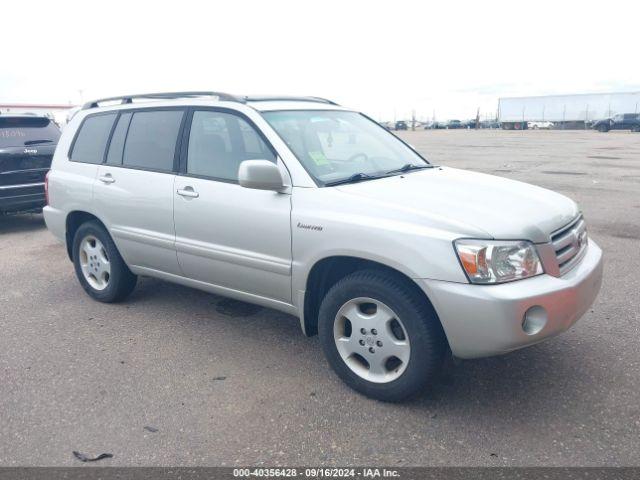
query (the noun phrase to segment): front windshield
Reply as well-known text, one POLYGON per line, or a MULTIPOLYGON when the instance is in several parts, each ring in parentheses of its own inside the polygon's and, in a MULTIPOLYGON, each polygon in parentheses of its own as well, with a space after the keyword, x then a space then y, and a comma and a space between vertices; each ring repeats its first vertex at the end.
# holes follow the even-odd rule
POLYGON ((306 169, 320 185, 325 185, 350 179, 355 175, 358 180, 388 175, 395 170, 408 170, 428 166, 427 162, 392 134, 359 113, 343 111, 297 111, 264 111, 263 116, 282 138, 306 169))

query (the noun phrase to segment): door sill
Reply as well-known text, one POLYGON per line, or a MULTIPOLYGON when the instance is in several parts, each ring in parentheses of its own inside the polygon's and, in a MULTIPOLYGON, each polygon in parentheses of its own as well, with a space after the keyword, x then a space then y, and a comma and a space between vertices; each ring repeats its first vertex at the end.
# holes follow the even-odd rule
POLYGON ((134 274, 157 278, 186 286, 222 296, 236 299, 237 300, 259 305, 287 313, 297 317, 299 314, 298 309, 293 305, 289 303, 221 286, 212 284, 205 282, 145 267, 131 265, 129 268, 134 274))

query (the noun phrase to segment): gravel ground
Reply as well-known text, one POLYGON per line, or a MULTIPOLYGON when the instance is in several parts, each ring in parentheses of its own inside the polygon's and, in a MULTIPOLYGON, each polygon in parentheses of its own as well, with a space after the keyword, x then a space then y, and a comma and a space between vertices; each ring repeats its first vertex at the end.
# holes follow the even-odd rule
POLYGON ((63 248, 47 231, 39 214, 0 218, 0 465, 78 465, 73 449, 93 456, 106 451, 115 455, 98 465, 322 465, 583 465, 640 465, 640 354, 639 341, 640 283, 640 134, 569 131, 439 131, 402 132, 402 136, 436 163, 475 170, 534 183, 567 194, 581 203, 591 234, 606 252, 604 289, 589 313, 568 332, 547 342, 508 355, 452 365, 435 388, 410 402, 393 406, 369 400, 346 388, 329 369, 316 338, 304 338, 294 317, 151 279, 143 279, 128 302, 109 306, 92 301, 80 288, 63 248))

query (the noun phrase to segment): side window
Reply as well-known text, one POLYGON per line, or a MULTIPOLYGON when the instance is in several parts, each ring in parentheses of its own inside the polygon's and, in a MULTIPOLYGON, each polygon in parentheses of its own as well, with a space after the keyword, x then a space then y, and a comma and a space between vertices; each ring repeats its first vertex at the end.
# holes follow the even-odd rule
POLYGON ((240 117, 232 114, 213 111, 196 111, 193 115, 188 146, 187 165, 187 173, 200 176, 204 176, 224 180, 237 181, 239 165, 242 161, 252 159, 263 159, 275 162, 276 158, 271 150, 252 126, 240 117))
POLYGON ((72 161, 95 164, 100 164, 103 162, 105 149, 115 119, 118 114, 95 115, 86 117, 83 122, 74 143, 70 158, 72 161))
POLYGON ((121 114, 115 128, 111 139, 107 156, 106 163, 112 165, 121 165, 126 135, 132 115, 131 113, 121 114))
POLYGON ((172 171, 174 166, 174 159, 176 143, 178 137, 183 111, 171 110, 154 110, 152 111, 141 111, 133 113, 129 126, 123 153, 123 166, 164 171, 172 171))

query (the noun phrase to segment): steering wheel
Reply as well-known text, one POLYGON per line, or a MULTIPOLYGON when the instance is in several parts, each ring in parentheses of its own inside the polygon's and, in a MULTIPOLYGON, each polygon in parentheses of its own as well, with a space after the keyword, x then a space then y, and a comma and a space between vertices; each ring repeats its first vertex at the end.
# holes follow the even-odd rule
POLYGON ((347 163, 353 162, 354 161, 358 158, 363 156, 363 160, 366 161, 369 159, 368 155, 362 152, 359 153, 357 153, 351 156, 347 159, 347 163))
POLYGON ((382 170, 382 168, 379 163, 374 159, 376 158, 381 159, 381 157, 369 157, 366 153, 362 152, 353 155, 348 158, 345 163, 349 163, 353 161, 354 161, 360 157, 362 157, 365 162, 368 162, 372 164, 376 169, 381 170, 382 170))

